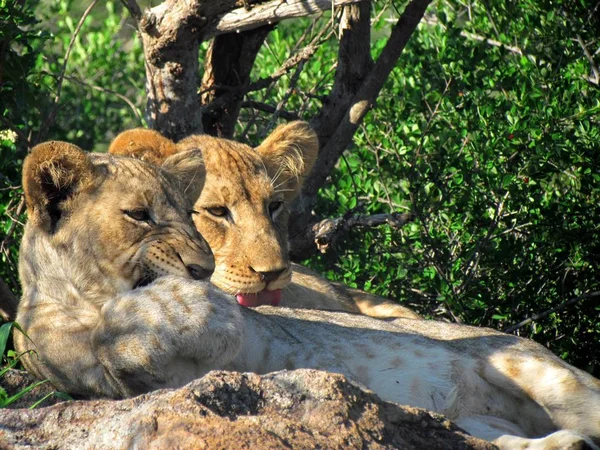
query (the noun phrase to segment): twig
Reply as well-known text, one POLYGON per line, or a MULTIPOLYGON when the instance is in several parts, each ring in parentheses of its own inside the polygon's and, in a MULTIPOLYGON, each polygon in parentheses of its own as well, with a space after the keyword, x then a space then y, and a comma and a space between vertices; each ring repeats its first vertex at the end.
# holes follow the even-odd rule
POLYGON ((585 294, 568 300, 555 307, 541 313, 536 314, 531 317, 520 322, 512 326, 505 329, 504 332, 511 333, 528 324, 535 321, 542 319, 555 312, 561 311, 567 307, 576 303, 583 299, 598 297, 600 296, 600 291, 596 291, 594 292, 585 294))
POLYGON ((139 113, 137 108, 135 104, 124 95, 110 89, 104 88, 100 86, 94 85, 87 83, 76 77, 66 76, 65 75, 65 79, 78 83, 82 85, 90 88, 97 91, 113 95, 121 100, 127 104, 130 108, 141 125, 143 123, 143 119, 139 113))
POLYGON ((577 35, 576 38, 577 41, 580 45, 584 53, 590 64, 590 67, 594 77, 587 77, 587 80, 592 83, 598 85, 600 82, 600 71, 593 57, 588 50, 583 40, 580 35, 577 35))
POLYGON ((372 228, 387 224, 398 230, 408 223, 414 220, 414 215, 411 213, 400 213, 396 212, 389 214, 376 214, 372 215, 354 214, 352 210, 342 216, 334 219, 325 219, 319 222, 313 224, 303 233, 299 233, 290 238, 290 245, 293 255, 293 259, 301 259, 306 257, 313 253, 316 247, 321 253, 326 253, 335 243, 340 237, 346 234, 350 230, 354 228, 372 228))
POLYGON ((70 55, 76 39, 83 25, 85 20, 99 0, 93 0, 84 12, 71 38, 66 52, 57 85, 57 92, 54 100, 52 109, 38 135, 38 142, 43 141, 47 134, 48 130, 55 120, 58 110, 61 93, 67 65, 70 55))
MULTIPOLYGON (((244 108, 250 108, 258 110, 266 113, 273 114, 277 109, 276 107, 268 104, 256 101, 249 100, 242 102, 241 106, 244 108)), ((278 113, 281 117, 289 121, 297 120, 301 117, 296 114, 285 110, 279 109, 278 113)))

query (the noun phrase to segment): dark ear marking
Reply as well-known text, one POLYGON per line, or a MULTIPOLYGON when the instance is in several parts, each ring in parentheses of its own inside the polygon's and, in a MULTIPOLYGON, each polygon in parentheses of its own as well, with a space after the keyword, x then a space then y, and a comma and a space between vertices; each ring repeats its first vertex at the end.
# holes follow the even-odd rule
POLYGON ((74 195, 75 191, 92 183, 94 168, 86 153, 77 146, 65 142, 55 141, 50 141, 35 146, 25 160, 23 170, 23 184, 29 217, 29 220, 35 221, 48 232, 54 232, 64 212, 63 205, 66 200, 74 195))

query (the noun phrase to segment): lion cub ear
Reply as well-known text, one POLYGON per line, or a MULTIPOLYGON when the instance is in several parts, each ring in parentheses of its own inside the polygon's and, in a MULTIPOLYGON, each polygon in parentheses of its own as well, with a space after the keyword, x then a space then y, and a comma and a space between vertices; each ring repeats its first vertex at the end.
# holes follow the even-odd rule
POLYGON ((35 146, 25 160, 23 168, 23 184, 29 219, 50 233, 54 232, 57 224, 64 212, 64 202, 71 197, 77 191, 85 188, 91 184, 94 178, 94 168, 87 154, 77 146, 65 142, 55 141, 50 141, 35 146))
POLYGON ((162 165, 162 170, 171 175, 178 188, 182 191, 193 205, 199 197, 205 181, 206 175, 202 153, 200 149, 192 149, 179 152, 165 159, 162 165))
POLYGON ((306 122, 296 121, 277 127, 256 149, 262 157, 274 185, 284 192, 287 201, 291 201, 299 192, 306 177, 310 172, 316 160, 319 149, 319 142, 315 132, 306 122))
POLYGON ((177 148, 175 143, 158 132, 150 129, 137 128, 135 129, 127 130, 119 134, 111 144, 109 148, 108 153, 125 156, 130 156, 155 164, 160 165, 167 158, 177 152, 177 148))

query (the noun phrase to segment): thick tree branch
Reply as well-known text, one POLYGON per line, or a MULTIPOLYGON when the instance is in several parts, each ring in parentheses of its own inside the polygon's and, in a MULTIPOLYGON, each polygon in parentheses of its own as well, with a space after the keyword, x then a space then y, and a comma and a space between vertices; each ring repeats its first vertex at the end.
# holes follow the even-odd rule
MULTIPOLYGON (((234 31, 240 32, 274 24, 283 19, 312 15, 339 5, 353 3, 358 0, 283 0, 261 1, 239 8, 239 1, 233 0, 212 1, 192 0, 167 0, 157 6, 146 11, 137 22, 144 46, 148 101, 145 115, 149 125, 174 140, 203 131, 203 108, 197 93, 200 86, 198 56, 200 43, 212 37, 234 31)), ((139 12, 135 0, 122 0, 135 17, 139 12)), ((228 100, 218 107, 232 109, 239 108, 240 99, 236 97, 233 104, 228 100)), ((256 53, 249 45, 249 56, 243 64, 253 60, 256 53)), ((224 38, 223 42, 231 42, 231 38, 224 38)), ((216 46, 223 47, 217 42, 216 46)))
POLYGON ((297 18, 304 17, 317 14, 324 11, 331 10, 336 7, 355 3, 364 2, 364 0, 276 0, 252 5, 248 8, 239 8, 223 15, 217 21, 206 28, 205 33, 205 39, 219 34, 237 32, 237 33, 265 25, 271 25, 286 19, 297 18))
POLYGON ((373 65, 370 44, 370 13, 371 7, 370 3, 344 6, 339 28, 340 42, 338 54, 338 59, 333 89, 324 102, 321 111, 311 122, 319 137, 321 147, 325 146, 341 121, 351 102, 369 73, 373 65))
MULTIPOLYGON (((256 56, 269 32, 274 26, 268 25, 248 31, 217 36, 211 43, 207 52, 204 65, 205 69, 201 89, 201 102, 206 105, 229 93, 231 88, 246 86, 249 81, 250 75, 256 56)), ((204 131, 209 134, 231 139, 243 99, 242 93, 237 95, 228 95, 221 106, 203 114, 202 118, 204 131)))
POLYGON ((345 235, 353 228, 373 228, 386 224, 391 226, 396 229, 399 229, 414 219, 413 213, 398 213, 369 215, 355 214, 351 211, 347 215, 333 219, 325 219, 319 222, 313 224, 301 233, 292 236, 290 240, 290 255, 293 260, 297 261, 308 258, 317 251, 324 253, 334 246, 336 241, 341 237, 345 235))
POLYGON ((341 155, 351 142, 354 134, 366 114, 373 106, 377 97, 390 73, 394 67, 409 39, 422 18, 431 0, 412 0, 408 5, 394 27, 390 36, 379 58, 353 98, 345 112, 341 122, 325 145, 321 149, 319 156, 311 174, 305 182, 302 192, 293 206, 292 214, 293 218, 290 222, 290 231, 293 235, 305 228, 310 220, 310 215, 316 200, 316 194, 323 185, 341 155))

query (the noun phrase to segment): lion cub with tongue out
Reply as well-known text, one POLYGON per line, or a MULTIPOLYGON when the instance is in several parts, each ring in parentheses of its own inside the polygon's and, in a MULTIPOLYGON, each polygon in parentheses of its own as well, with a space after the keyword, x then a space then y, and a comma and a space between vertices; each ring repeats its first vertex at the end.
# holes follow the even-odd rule
POLYGON ((190 136, 176 144, 155 131, 143 129, 128 130, 120 134, 110 146, 109 153, 133 156, 160 164, 165 158, 179 152, 197 149, 202 152, 203 166, 198 166, 195 183, 189 185, 187 194, 195 204, 194 223, 209 244, 214 255, 216 267, 211 282, 226 292, 235 295, 239 303, 245 306, 273 305, 357 312, 376 317, 420 318, 416 313, 389 300, 327 281, 308 269, 291 263, 288 256, 288 205, 297 195, 304 179, 315 163, 319 146, 316 134, 306 122, 296 121, 279 127, 256 148, 234 141, 203 135, 190 136))

